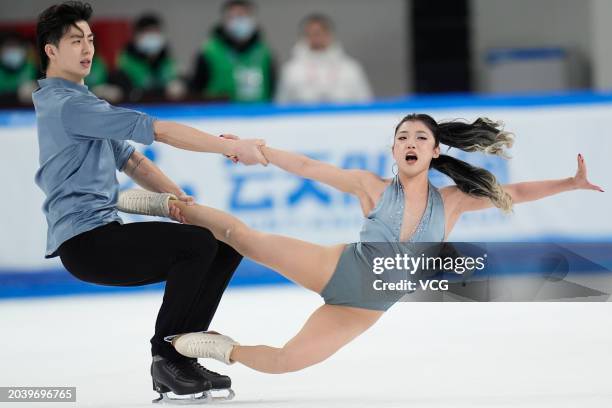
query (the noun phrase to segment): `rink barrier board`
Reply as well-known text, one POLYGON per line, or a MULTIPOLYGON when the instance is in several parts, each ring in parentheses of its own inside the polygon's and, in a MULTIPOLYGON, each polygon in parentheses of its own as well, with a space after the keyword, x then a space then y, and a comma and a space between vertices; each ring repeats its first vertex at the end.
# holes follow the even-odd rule
MULTIPOLYGON (((461 94, 425 96, 379 101, 371 104, 355 105, 278 106, 268 104, 246 105, 224 105, 218 104, 200 105, 150 106, 130 106, 159 118, 170 119, 247 117, 304 116, 311 114, 332 114, 368 112, 409 111, 462 108, 501 108, 550 107, 572 105, 612 104, 612 92, 598 93, 588 91, 541 94, 489 95, 467 95, 461 94)), ((27 270, 13 270, 0 268, 0 298, 9 298, 39 296, 53 296, 71 294, 102 293, 151 290, 160 290, 164 284, 158 284, 130 288, 101 286, 79 282, 62 268, 27 270)), ((230 284, 233 287, 263 284, 287 284, 289 281, 272 271, 246 259, 240 266, 230 284)), ((0 111, 0 127, 35 126, 35 116, 33 110, 0 111)), ((536 236, 523 240, 517 239, 516 242, 573 241, 612 241, 612 239, 598 237, 536 236)))
MULTIPOLYGON (((106 286, 92 284, 80 281, 72 276, 67 270, 59 268, 32 272, 14 271, 8 270, 0 272, 0 299, 6 299, 40 297, 91 294, 132 293, 136 292, 159 291, 164 289, 164 283, 159 283, 134 287, 106 286)), ((233 287, 264 285, 276 285, 291 284, 288 280, 274 272, 249 260, 244 260, 236 271, 228 286, 233 287)))
MULTIPOLYGON (((193 118, 212 118, 302 115, 328 113, 332 114, 341 113, 378 112, 406 110, 467 108, 502 108, 601 104, 612 103, 612 92, 575 91, 540 94, 512 94, 480 95, 460 94, 430 95, 396 99, 382 100, 366 104, 338 105, 295 105, 281 106, 270 104, 250 104, 246 105, 214 104, 180 104, 168 106, 164 105, 149 105, 145 106, 125 105, 127 107, 139 110, 156 117, 165 119, 176 118, 186 119, 193 118)), ((0 126, 5 127, 35 125, 35 115, 33 110, 27 109, 0 111, 0 126)))
MULTIPOLYGON (((0 299, 22 298, 87 294, 106 294, 119 292, 124 293, 163 290, 164 284, 160 283, 135 287, 105 286, 87 283, 80 281, 61 268, 30 272, 11 270, 0 270, 0 299)), ((229 284, 229 288, 264 285, 284 285, 293 283, 273 270, 245 258, 239 266, 229 284)), ((495 276, 520 276, 532 273, 531 266, 521 262, 520 251, 510 249, 502 259, 504 267, 495 271, 495 276)), ((564 242, 578 243, 607 243, 608 248, 612 243, 612 236, 608 238, 601 238, 596 241, 588 240, 579 241, 565 237, 548 237, 529 241, 525 240, 519 242, 544 243, 553 242, 562 244, 564 242)), ((600 256, 606 265, 612 265, 612 253, 600 256)), ((588 270, 579 270, 574 273, 593 273, 588 270)), ((607 274, 609 270, 601 272, 607 274)))

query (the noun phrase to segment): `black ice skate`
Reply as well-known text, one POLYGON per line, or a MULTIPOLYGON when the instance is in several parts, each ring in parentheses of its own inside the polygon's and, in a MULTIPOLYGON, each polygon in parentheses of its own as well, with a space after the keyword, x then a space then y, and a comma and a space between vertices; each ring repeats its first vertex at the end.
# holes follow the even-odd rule
POLYGON ((230 400, 234 398, 235 394, 231 387, 231 377, 217 373, 213 371, 209 370, 198 363, 196 358, 191 360, 191 361, 194 368, 199 372, 203 379, 209 381, 212 385, 211 394, 211 398, 216 401, 230 400), (219 395, 214 395, 212 392, 215 391, 227 391, 227 393, 223 393, 219 395))
POLYGON ((174 361, 155 355, 151 367, 151 372, 153 383, 153 389, 161 395, 158 399, 153 400, 154 403, 180 403, 182 404, 212 402, 212 396, 210 392, 212 388, 211 382, 204 377, 199 369, 196 368, 192 359, 183 359, 174 361))

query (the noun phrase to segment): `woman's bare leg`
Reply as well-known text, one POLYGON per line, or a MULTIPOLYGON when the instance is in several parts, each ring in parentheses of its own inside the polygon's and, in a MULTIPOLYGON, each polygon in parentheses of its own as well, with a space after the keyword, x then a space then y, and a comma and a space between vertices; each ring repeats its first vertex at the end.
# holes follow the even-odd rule
POLYGON ((244 256, 269 267, 287 278, 308 289, 321 293, 334 271, 343 249, 345 245, 323 246, 279 235, 260 232, 250 228, 237 218, 225 212, 198 204, 190 206, 178 201, 171 201, 171 205, 179 207, 188 224, 201 226, 210 230, 217 239, 226 243, 231 246, 244 256))
POLYGON ((267 373, 276 374, 300 370, 323 361, 366 330, 379 319, 383 312, 326 304, 317 309, 309 318, 299 333, 281 348, 276 348, 262 345, 254 346, 234 346, 230 358, 255 370, 267 373))
MULTIPOLYGON (((241 254, 269 267, 291 280, 318 293, 322 291, 334 271, 343 249, 344 245, 327 247, 273 234, 263 233, 252 229, 235 217, 222 211, 200 205, 189 206, 173 200, 172 205, 178 206, 187 223, 208 228, 216 238, 235 248, 241 254)), ((366 330, 379 319, 383 312, 326 304, 317 309, 309 318, 299 333, 281 348, 265 346, 235 346, 232 351, 231 359, 259 371, 270 373, 281 373, 298 370, 323 361, 366 330)))

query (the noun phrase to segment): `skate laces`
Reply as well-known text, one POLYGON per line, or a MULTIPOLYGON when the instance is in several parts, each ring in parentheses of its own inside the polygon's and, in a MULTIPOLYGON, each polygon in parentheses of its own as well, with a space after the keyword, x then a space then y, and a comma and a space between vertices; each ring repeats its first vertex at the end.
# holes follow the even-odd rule
POLYGON ((175 375, 180 374, 181 374, 182 369, 185 365, 183 361, 177 361, 169 360, 167 364, 167 366, 175 375))
POLYGON ((202 357, 207 358, 211 356, 211 350, 203 346, 211 344, 215 345, 215 342, 207 338, 205 339, 200 338, 193 341, 188 344, 188 348, 190 352, 194 354, 204 356, 202 357))
POLYGON ((204 373, 216 376, 222 376, 222 375, 218 373, 208 369, 203 366, 196 360, 191 360, 191 363, 193 367, 197 370, 204 372, 204 373))
POLYGON ((218 338, 214 337, 209 337, 197 339, 197 340, 190 343, 189 347, 192 353, 199 356, 206 358, 213 358, 217 359, 221 357, 221 359, 223 354, 219 348, 223 343, 223 336, 218 334, 213 334, 213 336, 219 336, 218 338))
POLYGON ((148 195, 141 195, 137 196, 133 196, 128 198, 132 201, 130 203, 131 207, 140 212, 151 213, 151 209, 153 202, 154 196, 148 195))
POLYGON ((150 205, 152 198, 151 196, 140 191, 131 190, 125 192, 120 195, 120 200, 121 209, 124 210, 135 213, 141 213, 150 214, 150 205))
POLYGON ((168 361, 168 368, 178 377, 187 375, 200 374, 202 370, 213 374, 220 375, 208 370, 201 366, 195 361, 191 359, 184 360, 182 359, 179 360, 172 360, 168 361))
POLYGON ((144 210, 148 210, 148 205, 147 201, 145 197, 139 196, 141 197, 129 197, 127 203, 129 207, 136 211, 141 212, 144 210))

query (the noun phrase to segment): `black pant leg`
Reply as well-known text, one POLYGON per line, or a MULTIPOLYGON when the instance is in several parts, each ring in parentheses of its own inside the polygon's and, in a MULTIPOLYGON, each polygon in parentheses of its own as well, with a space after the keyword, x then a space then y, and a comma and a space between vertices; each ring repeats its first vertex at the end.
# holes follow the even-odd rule
POLYGON ((206 281, 198 298, 199 302, 194 308, 192 313, 187 317, 187 326, 193 329, 190 331, 203 331, 208 329, 211 321, 217 309, 223 294, 243 257, 232 247, 218 240, 218 250, 213 262, 207 272, 206 281), (205 315, 206 319, 202 319, 205 315))
POLYGON ((107 285, 132 286, 167 280, 163 301, 157 318, 155 334, 151 340, 153 353, 169 358, 180 358, 170 344, 163 341, 163 336, 197 330, 205 330, 210 322, 224 290, 241 258, 233 249, 224 246, 222 256, 218 254, 218 243, 207 229, 171 223, 151 223, 120 224, 115 223, 84 233, 64 243, 59 251, 62 262, 73 275, 84 281, 107 285), (214 263, 217 274, 211 272, 214 263))

